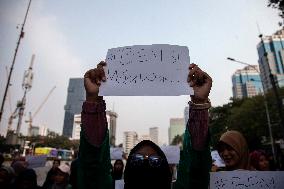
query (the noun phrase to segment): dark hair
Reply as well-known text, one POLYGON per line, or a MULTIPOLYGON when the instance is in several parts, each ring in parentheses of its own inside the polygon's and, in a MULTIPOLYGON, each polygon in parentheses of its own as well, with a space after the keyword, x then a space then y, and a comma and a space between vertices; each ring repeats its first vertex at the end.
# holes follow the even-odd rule
POLYGON ((53 165, 56 161, 57 162, 59 163, 59 166, 61 164, 61 160, 59 159, 54 159, 53 161, 53 165))
POLYGON ((171 180, 172 176, 170 170, 166 157, 162 150, 154 143, 151 141, 147 140, 143 140, 134 147, 131 151, 128 158, 124 174, 124 178, 125 184, 124 189, 144 188, 146 187, 147 189, 152 188, 157 188, 170 189, 171 187, 171 180), (130 162, 131 156, 144 146, 149 146, 153 148, 157 153, 160 157, 164 159, 160 167, 150 170, 147 169, 143 167, 140 169, 135 168, 130 162), (147 177, 147 180, 144 175, 148 175, 151 174, 151 177, 147 177))

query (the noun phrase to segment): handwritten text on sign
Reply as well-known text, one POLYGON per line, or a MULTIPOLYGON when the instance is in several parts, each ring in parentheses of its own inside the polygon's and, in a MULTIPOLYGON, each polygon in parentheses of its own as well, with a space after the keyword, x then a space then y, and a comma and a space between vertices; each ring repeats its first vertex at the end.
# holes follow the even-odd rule
POLYGON ((107 82, 103 83, 100 89, 100 95, 107 96, 167 96, 188 95, 193 93, 187 82, 188 68, 190 61, 187 47, 172 45, 137 45, 133 46, 121 47, 108 50, 106 59, 107 65, 105 71, 107 75, 107 82))
POLYGON ((225 171, 223 172, 211 173, 210 176, 210 189, 264 189, 283 189, 284 187, 284 172, 282 171, 225 171))

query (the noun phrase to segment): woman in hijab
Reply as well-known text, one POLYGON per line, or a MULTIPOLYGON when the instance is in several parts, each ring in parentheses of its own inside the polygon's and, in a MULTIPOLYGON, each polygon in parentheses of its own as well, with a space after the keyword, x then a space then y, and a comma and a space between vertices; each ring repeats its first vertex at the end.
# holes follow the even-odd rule
POLYGON ((169 189, 171 188, 171 178, 172 178, 169 166, 165 155, 159 147, 153 142, 148 140, 144 140, 136 145, 131 151, 128 159, 126 165, 124 176, 124 180, 125 184, 124 189, 145 188, 149 189, 153 188, 154 189, 158 188, 169 189))
POLYGON ((249 152, 246 140, 242 134, 240 132, 231 130, 233 131, 228 131, 224 133, 221 137, 217 146, 217 149, 220 156, 224 161, 226 168, 227 171, 238 170, 248 170, 250 169, 249 164, 249 152))
MULTIPOLYGON (((105 63, 103 61, 97 65, 97 68, 87 71, 84 77, 84 84, 86 92, 86 101, 83 103, 81 117, 82 124, 78 159, 79 159, 77 180, 79 189, 89 188, 92 189, 110 189, 113 187, 112 183, 110 154, 109 145, 109 134, 106 116, 106 104, 102 96, 98 96, 100 86, 102 82, 106 81, 104 70, 105 63)), ((183 152, 181 153, 179 165, 177 173, 177 179, 174 185, 175 189, 195 188, 202 189, 207 189, 209 182, 209 172, 211 165, 211 160, 209 144, 209 131, 208 126, 209 116, 208 109, 212 106, 208 97, 212 86, 212 79, 207 73, 203 71, 195 64, 189 64, 188 83, 193 89, 194 93, 191 97, 188 123, 186 127, 183 145, 183 152)), ((166 157, 159 147, 152 142, 147 140, 141 142, 134 147, 131 151, 128 158, 124 174, 125 189, 159 189, 171 189, 171 175, 169 166, 166 157)))
POLYGON ((120 159, 119 159, 115 161, 112 172, 112 176, 113 180, 119 180, 123 178, 124 164, 122 160, 120 159))
POLYGON ((268 157, 266 153, 264 151, 260 150, 257 150, 253 151, 250 155, 250 161, 252 168, 256 169, 254 170, 263 171, 270 171, 270 167, 268 157))

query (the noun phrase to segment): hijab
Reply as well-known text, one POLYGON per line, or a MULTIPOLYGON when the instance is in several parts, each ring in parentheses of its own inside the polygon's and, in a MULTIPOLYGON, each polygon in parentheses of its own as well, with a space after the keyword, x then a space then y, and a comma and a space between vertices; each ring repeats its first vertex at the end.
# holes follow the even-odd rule
POLYGON ((168 162, 167 161, 166 157, 162 150, 154 143, 151 141, 147 140, 143 140, 134 147, 131 151, 125 167, 124 178, 125 184, 124 189, 129 189, 144 188, 149 189, 153 188, 158 189, 156 188, 170 189, 171 187, 171 174, 168 162), (158 168, 154 168, 146 164, 141 167, 137 167, 133 166, 130 160, 131 160, 131 156, 144 146, 148 146, 152 147, 163 160, 161 164, 158 168))
POLYGON ((240 158, 240 162, 237 168, 235 169, 240 169, 249 170, 249 153, 248 146, 246 140, 242 134, 240 132, 231 130, 233 131, 228 131, 224 133, 221 137, 219 141, 219 145, 221 141, 222 142, 228 145, 234 149, 239 156, 240 158))

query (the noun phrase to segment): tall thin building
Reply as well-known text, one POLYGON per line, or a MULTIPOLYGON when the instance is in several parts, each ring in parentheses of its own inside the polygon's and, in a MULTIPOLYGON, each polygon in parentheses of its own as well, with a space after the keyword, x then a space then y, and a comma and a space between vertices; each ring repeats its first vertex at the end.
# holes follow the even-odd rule
POLYGON ((184 115, 185 127, 187 123, 189 118, 189 105, 185 107, 184 110, 184 115))
POLYGON ((107 120, 108 124, 109 132, 109 138, 110 144, 111 146, 115 146, 116 136, 116 120, 118 116, 117 113, 116 113, 112 111, 106 111, 107 120))
POLYGON ((184 134, 185 128, 185 122, 184 118, 171 118, 170 121, 170 126, 168 131, 169 139, 169 144, 171 144, 173 140, 176 137, 174 136, 180 135, 180 136, 184 134))
POLYGON ((254 96, 259 94, 263 92, 261 80, 258 69, 259 70, 257 65, 253 65, 255 66, 247 66, 242 69, 239 69, 234 73, 232 77, 232 81, 233 87, 232 86, 233 94, 233 98, 238 98, 240 99, 254 96))
POLYGON ((128 132, 124 132, 123 142, 123 146, 125 153, 129 154, 132 148, 137 144, 138 140, 138 136, 136 132, 134 131, 126 131, 128 132))
POLYGON ((65 107, 64 106, 65 112, 63 130, 62 134, 68 137, 72 137, 73 129, 74 115, 76 114, 80 114, 82 109, 82 105, 85 99, 85 91, 84 87, 83 80, 82 78, 70 78, 69 83, 67 97, 67 99, 65 107))
POLYGON ((153 128, 149 128, 149 132, 150 140, 156 144, 158 145, 159 143, 158 138, 159 132, 158 131, 158 127, 151 127, 153 128))
POLYGON ((259 58, 258 62, 259 64, 261 75, 264 85, 264 91, 266 91, 273 88, 272 87, 271 81, 270 79, 269 74, 270 70, 274 77, 277 82, 279 87, 283 87, 284 85, 284 32, 284 28, 281 29, 274 34, 270 36, 267 36, 263 37, 263 43, 261 42, 257 45, 257 49, 259 58), (265 57, 265 53, 267 53, 267 58, 265 57))

